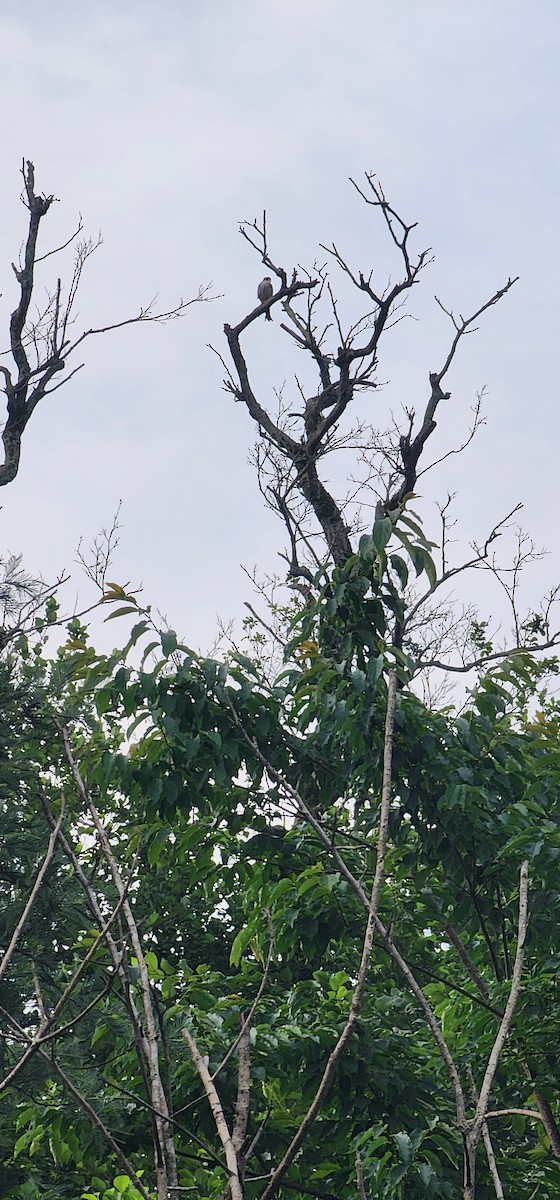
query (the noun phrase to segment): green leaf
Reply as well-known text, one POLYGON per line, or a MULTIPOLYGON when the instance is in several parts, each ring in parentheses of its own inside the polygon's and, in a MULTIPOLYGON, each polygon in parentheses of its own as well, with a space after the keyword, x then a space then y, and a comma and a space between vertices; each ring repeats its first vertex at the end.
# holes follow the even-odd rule
POLYGON ((245 950, 249 944, 254 934, 254 930, 252 926, 247 926, 238 932, 233 941, 230 953, 230 963, 234 966, 238 967, 245 950))
POLYGON ((394 527, 393 523, 390 517, 385 517, 375 523, 372 531, 373 543, 378 552, 384 550, 392 535, 394 527))
POLYGON ((409 576, 408 568, 405 561, 401 556, 395 554, 390 556, 389 562, 391 566, 395 571, 403 588, 407 587, 409 576))
POLYGON ((393 1139, 395 1142, 402 1163, 407 1167, 412 1160, 412 1146, 410 1136, 404 1132, 400 1132, 393 1135, 393 1139))
POLYGON ((131 1181, 129 1177, 122 1175, 118 1175, 113 1180, 113 1185, 119 1193, 123 1194, 130 1187, 131 1181))
POLYGON ((172 630, 161 632, 161 643, 163 654, 167 659, 177 648, 177 638, 176 633, 172 630))
POLYGON ((135 614, 139 611, 137 605, 125 605, 113 611, 105 618, 105 622, 115 619, 119 617, 133 613, 135 614))
POLYGON ((427 550, 421 549, 424 570, 427 575, 432 590, 436 587, 437 581, 437 573, 435 564, 430 554, 427 550))

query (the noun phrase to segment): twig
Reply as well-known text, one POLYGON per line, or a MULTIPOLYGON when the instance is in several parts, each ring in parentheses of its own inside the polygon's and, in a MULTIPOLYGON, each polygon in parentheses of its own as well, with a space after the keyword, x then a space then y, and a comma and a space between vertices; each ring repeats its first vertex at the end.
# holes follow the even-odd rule
POLYGON ((444 933, 448 936, 450 941, 456 950, 471 979, 477 988, 483 998, 489 1006, 490 998, 490 992, 485 982, 476 967, 458 934, 451 923, 445 922, 442 927, 444 933))
POLYGON ((357 1189, 359 1200, 367 1200, 367 1195, 365 1187, 363 1167, 360 1152, 356 1151, 355 1161, 356 1179, 357 1189))
POLYGON ((51 834, 45 856, 37 874, 36 878, 23 911, 0 963, 0 980, 2 979, 16 948, 46 873, 53 857, 58 837, 64 818, 64 798, 63 796, 60 815, 55 827, 51 834))

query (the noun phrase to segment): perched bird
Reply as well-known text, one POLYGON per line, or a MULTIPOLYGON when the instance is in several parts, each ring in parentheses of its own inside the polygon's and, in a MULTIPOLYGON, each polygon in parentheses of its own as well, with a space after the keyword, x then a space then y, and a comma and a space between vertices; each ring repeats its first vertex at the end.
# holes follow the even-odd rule
MULTIPOLYGON (((259 285, 257 289, 257 294, 259 301, 263 304, 270 300, 273 295, 273 286, 271 278, 272 277, 266 276, 259 285)), ((265 314, 266 319, 270 321, 272 320, 270 309, 268 309, 265 314)))

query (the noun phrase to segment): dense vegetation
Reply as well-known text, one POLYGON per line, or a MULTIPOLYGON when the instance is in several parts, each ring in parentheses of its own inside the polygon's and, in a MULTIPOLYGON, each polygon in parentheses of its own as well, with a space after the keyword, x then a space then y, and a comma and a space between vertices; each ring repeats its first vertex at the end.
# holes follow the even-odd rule
MULTIPOLYGON (((418 685, 439 610, 428 608, 450 570, 438 564, 413 507, 409 484, 430 431, 448 364, 431 378, 431 399, 415 439, 401 440, 401 483, 386 445, 389 483, 369 529, 356 539, 339 506, 316 484, 318 463, 355 391, 371 379, 384 322, 420 268, 409 265, 408 233, 383 198, 377 200, 409 271, 400 287, 377 298, 369 281, 359 278, 377 312, 361 350, 349 339, 339 351, 336 385, 309 306, 294 324, 319 368, 323 391, 307 402, 305 479, 295 437, 280 423, 266 427, 248 381, 239 344, 242 325, 225 329, 240 378, 239 395, 269 441, 257 464, 278 474, 280 450, 286 455, 285 487, 273 496, 290 535, 290 576, 299 587, 283 610, 269 613, 267 637, 276 642, 276 666, 264 661, 260 633, 219 661, 195 655, 168 630, 159 631, 136 597, 103 580, 103 603, 135 618, 128 645, 108 656, 97 655, 79 618, 69 622, 64 644, 54 653, 48 634, 59 615, 52 595, 6 627, 0 670, 0 948, 0 1195, 8 1200, 105 1200, 194 1196, 341 1200, 499 1197, 551 1200, 558 1195, 560 1151, 557 1044, 559 1014, 560 712, 546 685, 557 665, 541 651, 555 643, 537 613, 520 625, 513 645, 497 650, 472 618, 465 638, 476 672, 461 708, 429 706, 418 685), (325 537, 320 556, 291 501, 297 489, 325 537), (423 596, 427 614, 421 635, 416 614, 423 596)), ((277 296, 288 315, 305 286, 283 274, 277 296)))

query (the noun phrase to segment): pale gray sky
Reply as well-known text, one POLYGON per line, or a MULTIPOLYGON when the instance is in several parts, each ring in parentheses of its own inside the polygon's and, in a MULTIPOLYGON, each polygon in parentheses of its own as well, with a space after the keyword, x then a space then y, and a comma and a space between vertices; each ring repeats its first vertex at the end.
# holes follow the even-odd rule
MULTIPOLYGON (((18 203, 21 157, 34 159, 38 186, 62 201, 44 223, 43 250, 68 234, 79 211, 89 232, 105 237, 84 279, 79 310, 85 326, 122 319, 156 294, 168 306, 210 281, 223 299, 194 309, 174 325, 126 329, 86 345, 84 371, 36 411, 25 435, 21 474, 1 495, 1 545, 24 554, 27 567, 49 578, 72 566, 78 539, 91 540, 122 500, 123 532, 113 574, 121 581, 144 581, 146 600, 161 608, 192 645, 210 646, 218 614, 236 618, 252 592, 238 564, 276 570, 283 530, 262 507, 247 457, 253 438, 247 413, 221 390, 222 370, 206 343, 224 349, 223 322, 234 323, 252 307, 263 267, 237 234, 237 222, 268 211, 271 253, 286 266, 313 262, 320 242, 335 240, 353 263, 366 269, 389 261, 381 227, 353 193, 347 178, 374 169, 399 212, 419 223, 418 246, 432 245, 437 259, 411 301, 418 323, 408 322, 390 335, 380 374, 392 384, 370 402, 396 409, 401 401, 419 407, 426 395, 428 370, 440 366, 449 334, 432 294, 466 315, 514 273, 521 277, 514 290, 465 343, 449 380, 454 399, 441 415, 438 446, 463 429, 477 388, 488 385, 487 427, 465 459, 431 478, 430 496, 456 488, 464 538, 480 536, 519 499, 525 502, 524 524, 552 553, 535 573, 527 595, 557 581, 558 365, 559 56, 560 16, 557 0, 471 0, 467 5, 438 0, 216 0, 150 0, 89 5, 77 0, 4 0, 0 13, 3 169, 0 184, 1 326, 4 330, 15 294, 10 265, 23 238, 25 213, 18 203)), ((258 322, 245 341, 265 399, 301 364, 288 356, 278 325, 258 322)))

